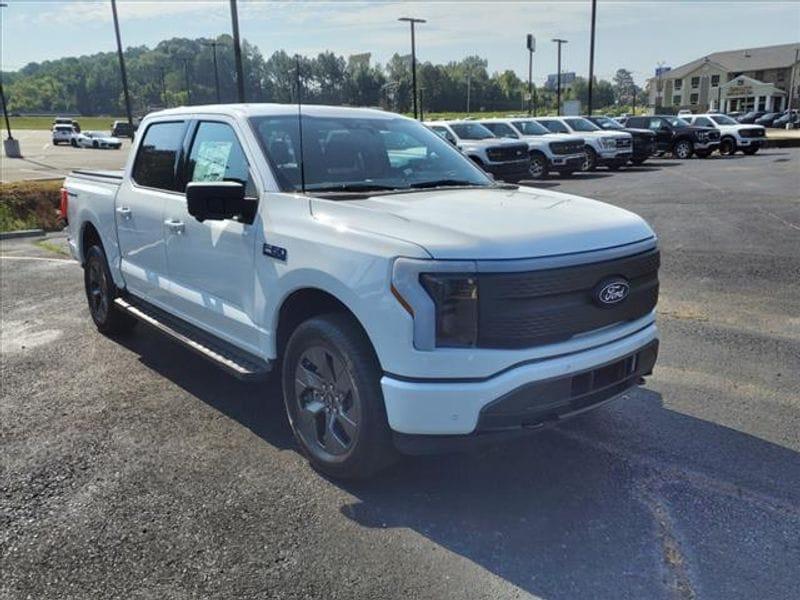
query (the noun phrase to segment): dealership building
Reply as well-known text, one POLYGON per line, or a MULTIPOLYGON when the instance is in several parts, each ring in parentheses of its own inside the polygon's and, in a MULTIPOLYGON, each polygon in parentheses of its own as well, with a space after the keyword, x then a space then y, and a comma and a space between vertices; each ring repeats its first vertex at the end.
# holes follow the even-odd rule
POLYGON ((681 109, 689 109, 694 112, 717 111, 725 112, 754 110, 771 111, 782 111, 790 105, 794 108, 800 107, 800 42, 790 44, 717 52, 672 69, 660 70, 660 74, 648 80, 649 105, 654 112, 676 112, 681 109))

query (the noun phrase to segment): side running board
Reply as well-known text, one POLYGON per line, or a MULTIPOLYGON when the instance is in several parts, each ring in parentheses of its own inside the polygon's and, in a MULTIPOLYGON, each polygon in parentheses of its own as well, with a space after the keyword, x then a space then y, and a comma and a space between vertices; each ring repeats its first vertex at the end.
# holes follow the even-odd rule
POLYGON ((203 331, 193 325, 129 294, 126 298, 118 297, 114 301, 117 308, 145 324, 158 330, 242 380, 256 380, 266 378, 271 368, 271 363, 238 348, 229 343, 203 331))

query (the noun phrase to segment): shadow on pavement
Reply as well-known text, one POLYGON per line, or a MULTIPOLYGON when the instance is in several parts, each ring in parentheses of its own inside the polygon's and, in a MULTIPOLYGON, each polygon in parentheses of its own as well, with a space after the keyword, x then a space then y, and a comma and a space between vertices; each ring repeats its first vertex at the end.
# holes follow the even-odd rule
MULTIPOLYGON (((665 408, 660 394, 640 388, 608 407, 513 442, 465 454, 409 458, 372 480, 355 482, 330 481, 356 498, 339 509, 344 516, 365 528, 407 528, 527 592, 552 600, 583 598, 765 597, 790 598, 800 571, 800 458, 799 453, 734 430, 665 408)), ((239 382, 177 344, 142 326, 134 335, 118 341, 139 356, 144 364, 258 435, 265 442, 281 449, 295 447, 284 412, 277 377, 264 384, 239 382)))

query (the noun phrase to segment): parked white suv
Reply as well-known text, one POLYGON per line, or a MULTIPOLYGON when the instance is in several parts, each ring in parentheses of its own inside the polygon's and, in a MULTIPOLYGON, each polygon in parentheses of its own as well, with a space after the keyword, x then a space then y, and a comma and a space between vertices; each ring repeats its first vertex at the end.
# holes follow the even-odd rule
POLYGON ((554 134, 531 118, 496 118, 479 120, 479 123, 483 125, 498 137, 521 140, 528 143, 531 160, 530 172, 533 177, 539 179, 547 177, 549 172, 556 171, 562 176, 569 176, 575 171, 582 170, 585 158, 584 139, 576 136, 560 134, 554 134))
POLYGON ((531 177, 531 167, 527 144, 514 140, 498 138, 488 129, 476 121, 467 120, 463 121, 436 121, 426 122, 425 125, 458 148, 475 163, 498 179, 506 181, 517 181, 531 177))
MULTIPOLYGON (((296 105, 250 104, 181 107, 147 115, 137 133, 124 171, 75 171, 66 179, 62 195, 71 252, 82 265, 89 312, 100 333, 122 335, 139 322, 154 327, 234 375, 252 380, 278 369, 289 422, 301 448, 321 470, 338 477, 366 476, 391 463, 397 452, 420 452, 532 430, 599 406, 626 392, 653 369, 658 348, 654 309, 658 298, 659 253, 654 232, 639 216, 617 207, 568 194, 496 183, 454 147, 415 120, 382 111, 304 105, 301 128, 296 105)), ((166 346, 167 361, 186 359, 166 346)))
POLYGON ((58 145, 62 143, 70 144, 74 141, 74 136, 77 135, 75 130, 71 124, 57 124, 52 127, 52 145, 58 145))
POLYGON ((680 117, 690 125, 716 128, 720 133, 720 143, 719 150, 720 154, 734 155, 739 149, 746 154, 751 155, 755 154, 765 141, 766 131, 762 125, 742 124, 727 115, 716 113, 693 115, 680 117))
POLYGON ((593 170, 599 165, 605 166, 612 170, 616 170, 625 165, 632 157, 632 137, 629 133, 606 131, 582 117, 544 117, 535 119, 552 132, 557 133, 579 135, 584 138, 586 157, 583 170, 589 171, 593 170))

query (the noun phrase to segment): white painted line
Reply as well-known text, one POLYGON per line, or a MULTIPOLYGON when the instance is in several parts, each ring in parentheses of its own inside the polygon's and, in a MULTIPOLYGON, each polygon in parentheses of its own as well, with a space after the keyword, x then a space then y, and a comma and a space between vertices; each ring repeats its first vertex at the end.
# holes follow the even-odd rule
POLYGON ((78 264, 78 262, 71 259, 60 259, 54 258, 36 257, 18 256, 4 255, 0 255, 0 259, 17 260, 46 261, 45 262, 71 263, 78 264))

